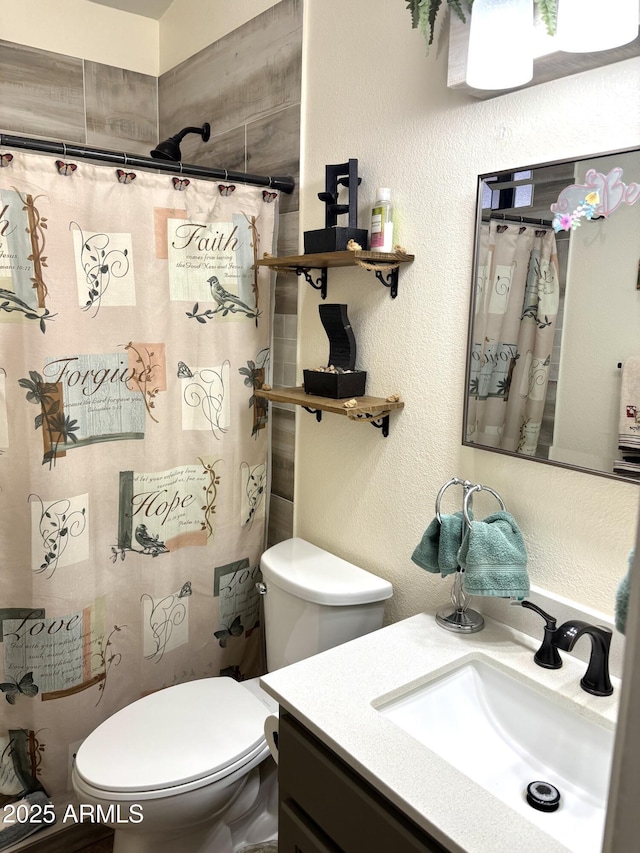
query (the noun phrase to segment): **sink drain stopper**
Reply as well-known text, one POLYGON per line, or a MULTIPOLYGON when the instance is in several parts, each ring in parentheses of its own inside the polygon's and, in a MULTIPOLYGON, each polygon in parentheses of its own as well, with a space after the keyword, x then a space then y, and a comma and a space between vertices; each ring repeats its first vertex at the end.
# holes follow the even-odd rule
POLYGON ((545 812, 552 812, 558 809, 560 802, 560 793, 557 788, 548 782, 540 781, 534 781, 527 786, 527 802, 535 809, 545 812))

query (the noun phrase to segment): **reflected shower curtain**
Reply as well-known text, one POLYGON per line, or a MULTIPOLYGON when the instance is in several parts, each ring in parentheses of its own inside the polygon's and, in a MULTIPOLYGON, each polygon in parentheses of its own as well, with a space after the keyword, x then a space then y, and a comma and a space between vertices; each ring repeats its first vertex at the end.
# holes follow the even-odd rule
MULTIPOLYGON (((268 435, 266 403, 256 394, 268 370, 271 308, 271 275, 254 261, 272 250, 279 194, 255 188, 63 160, 20 151, 0 153, 0 531, 2 547, 0 587, 0 800, 43 786, 51 796, 69 789, 71 760, 81 741, 107 716, 151 691, 199 677, 228 674, 239 679, 258 674, 261 658, 258 597, 254 586, 264 543, 268 435)), ((181 732, 176 720, 176 737, 198 738, 198 732, 181 732)))
POLYGON ((542 423, 559 302, 559 279, 555 235, 552 229, 493 221, 482 224, 479 245, 467 423, 466 441, 528 455, 535 455, 542 423))

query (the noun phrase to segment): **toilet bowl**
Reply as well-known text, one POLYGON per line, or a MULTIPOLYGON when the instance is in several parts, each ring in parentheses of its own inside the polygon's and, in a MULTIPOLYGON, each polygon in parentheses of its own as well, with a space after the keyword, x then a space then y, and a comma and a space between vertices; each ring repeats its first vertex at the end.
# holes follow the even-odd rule
POLYGON ((226 677, 200 679, 161 690, 130 704, 101 724, 80 746, 72 772, 73 786, 80 802, 92 805, 96 815, 115 830, 114 853, 209 853, 231 853, 251 843, 277 837, 277 795, 275 769, 263 732, 266 715, 277 712, 277 704, 260 689, 257 679, 240 683, 226 677))
MULTIPOLYGON (((247 847, 277 839, 277 773, 265 735, 265 721, 278 713, 277 703, 262 690, 256 678, 241 683, 226 677, 205 678, 162 689, 130 704, 102 723, 79 747, 72 772, 72 784, 80 802, 90 804, 97 819, 115 828, 113 853, 236 853, 247 847)), ((277 669, 381 627, 385 600, 393 594, 391 584, 303 540, 291 538, 265 551, 261 563, 268 670, 277 669)))

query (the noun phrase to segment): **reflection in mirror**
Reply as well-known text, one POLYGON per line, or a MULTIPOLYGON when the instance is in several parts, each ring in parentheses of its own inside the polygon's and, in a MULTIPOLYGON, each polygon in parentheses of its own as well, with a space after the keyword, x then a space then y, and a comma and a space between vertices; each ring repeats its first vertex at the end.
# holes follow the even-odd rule
POLYGON ((469 335, 463 444, 640 482, 640 149, 582 158, 479 176, 477 225, 469 335))

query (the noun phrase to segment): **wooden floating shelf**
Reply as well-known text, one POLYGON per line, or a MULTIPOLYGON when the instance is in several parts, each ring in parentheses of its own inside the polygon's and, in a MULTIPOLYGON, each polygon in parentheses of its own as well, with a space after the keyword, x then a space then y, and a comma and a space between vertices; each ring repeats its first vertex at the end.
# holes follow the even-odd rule
POLYGON ((289 268, 293 271, 297 268, 303 267, 314 268, 329 268, 354 266, 358 265, 358 260, 365 263, 385 264, 398 263, 409 263, 416 259, 414 255, 399 254, 394 252, 388 253, 362 250, 354 251, 346 250, 340 251, 282 257, 269 257, 257 261, 258 266, 289 268))
POLYGON ((362 266, 372 269, 376 277, 384 286, 388 287, 392 298, 396 298, 398 283, 398 270, 400 265, 413 262, 416 256, 399 252, 381 252, 360 250, 354 251, 346 250, 293 256, 264 258, 257 261, 257 266, 263 266, 278 271, 290 271, 303 276, 314 289, 321 291, 321 297, 325 300, 327 293, 327 268, 362 266), (320 277, 315 283, 309 273, 310 268, 322 270, 320 277))
POLYGON ((391 411, 403 409, 404 405, 402 401, 388 401, 383 398, 364 396, 356 398, 357 403, 355 407, 345 408, 343 399, 336 399, 307 394, 302 387, 284 387, 280 386, 267 390, 260 388, 255 391, 256 396, 275 402, 279 402, 302 406, 306 410, 316 415, 317 422, 321 420, 322 412, 326 412, 346 416, 355 421, 371 423, 375 426, 381 428, 384 438, 389 434, 389 415, 391 411))

